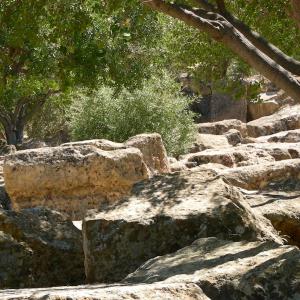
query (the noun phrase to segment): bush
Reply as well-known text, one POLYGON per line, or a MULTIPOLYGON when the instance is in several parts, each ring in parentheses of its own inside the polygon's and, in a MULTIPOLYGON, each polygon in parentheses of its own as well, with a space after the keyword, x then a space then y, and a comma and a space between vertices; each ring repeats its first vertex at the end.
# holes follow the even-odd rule
POLYGON ((143 88, 131 92, 125 89, 122 90, 117 93, 111 88, 107 87, 103 87, 89 95, 82 93, 77 95, 71 108, 71 118, 70 127, 73 140, 79 140, 101 138, 122 142, 135 134, 156 132, 161 134, 167 150, 170 155, 176 156, 184 152, 190 145, 194 137, 194 133, 193 114, 187 108, 189 101, 179 93, 179 86, 169 76, 163 75, 162 77, 150 79, 144 83, 143 88))

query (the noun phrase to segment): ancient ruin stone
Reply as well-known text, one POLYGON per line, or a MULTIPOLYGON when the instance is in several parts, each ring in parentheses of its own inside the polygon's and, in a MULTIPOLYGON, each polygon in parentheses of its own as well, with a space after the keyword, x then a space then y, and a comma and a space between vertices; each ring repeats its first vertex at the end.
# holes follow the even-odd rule
POLYGON ((243 149, 247 152, 252 153, 254 153, 259 150, 264 150, 262 151, 266 152, 276 160, 283 160, 296 158, 300 158, 300 143, 254 143, 245 145, 235 149, 243 149))
POLYGON ((248 166, 233 168, 228 168, 219 172, 226 180, 228 182, 233 185, 246 189, 252 190, 265 188, 269 183, 288 179, 289 178, 300 178, 300 159, 291 159, 289 160, 285 160, 267 163, 264 163, 248 166))
POLYGON ((118 143, 104 139, 95 139, 91 140, 87 140, 74 142, 65 143, 61 145, 62 147, 79 146, 94 146, 102 150, 108 151, 121 149, 125 149, 127 147, 122 143, 118 143))
POLYGON ((280 109, 280 103, 275 100, 275 99, 271 99, 266 101, 256 103, 250 102, 248 104, 247 108, 248 116, 248 120, 250 121, 254 120, 267 116, 274 114, 276 111, 280 109))
POLYGON ((131 148, 108 151, 101 150, 93 146, 71 146, 65 147, 45 148, 21 151, 6 157, 4 165, 4 173, 6 190, 10 197, 12 202, 13 208, 17 210, 24 208, 39 206, 46 206, 65 213, 72 219, 82 219, 85 213, 88 208, 96 208, 100 203, 117 201, 122 197, 130 193, 133 184, 141 180, 148 178, 150 174, 143 160, 142 153, 136 148, 131 148))
POLYGON ((193 153, 199 152, 208 149, 219 149, 224 148, 231 147, 226 137, 221 135, 203 134, 197 134, 196 137, 195 141, 191 148, 190 148, 188 152, 193 153))
POLYGON ((130 139, 123 143, 116 143, 108 140, 102 139, 89 140, 76 142, 68 143, 62 145, 63 147, 76 146, 84 146, 91 145, 103 150, 109 151, 113 150, 129 148, 138 148, 142 152, 144 161, 152 174, 166 173, 170 172, 170 166, 165 148, 162 139, 160 135, 156 133, 150 134, 142 134, 131 137, 130 139))
POLYGON ((209 299, 198 286, 192 283, 180 284, 182 283, 170 284, 158 283, 156 284, 123 285, 111 286, 99 285, 81 286, 71 287, 69 286, 43 289, 11 290, 5 291, 7 290, 0 291, 0 296, 1 300, 122 300, 200 300, 209 300, 209 299))
POLYGON ((13 153, 17 150, 16 149, 14 145, 8 145, 6 141, 2 139, 0 139, 0 156, 1 156, 13 153))
POLYGON ((71 221, 67 221, 60 213, 44 208, 35 208, 17 212, 0 210, 0 288, 41 287, 60 285, 77 284, 83 283, 85 278, 84 271, 82 241, 81 232, 73 225, 71 221))
POLYGON ((272 135, 258 137, 256 140, 257 142, 262 143, 268 143, 266 142, 275 143, 299 143, 300 141, 300 129, 294 129, 296 130, 291 130, 279 132, 272 135))
POLYGON ((251 165, 264 162, 271 162, 275 160, 270 154, 265 151, 261 149, 253 149, 253 151, 248 151, 243 149, 235 148, 225 148, 223 149, 219 149, 207 150, 200 152, 192 154, 186 156, 186 159, 190 162, 194 162, 198 165, 206 164, 211 163, 221 164, 227 167, 231 167, 251 165))
POLYGON ((201 114, 199 118, 197 118, 197 122, 215 122, 230 119, 237 119, 243 121, 241 122, 246 122, 247 114, 247 101, 243 99, 238 100, 234 100, 231 96, 223 94, 214 93, 214 94, 205 95, 195 103, 192 106, 193 111, 197 113, 197 112, 201 114))
POLYGON ((300 252, 297 247, 287 246, 279 246, 275 243, 271 242, 233 242, 221 240, 212 237, 195 241, 192 245, 186 247, 174 253, 151 259, 126 278, 124 282, 129 283, 151 283, 161 281, 166 283, 179 282, 192 282, 200 286, 206 295, 215 300, 231 299, 236 300, 243 299, 247 300, 260 299, 298 299, 300 294, 300 280, 299 276, 300 266, 300 252))
POLYGON ((151 134, 143 134, 137 135, 131 138, 124 143, 128 147, 133 147, 137 148, 142 152, 144 161, 152 173, 161 174, 170 172, 170 167, 169 162, 167 157, 167 153, 165 148, 161 136, 158 134, 155 133, 151 134))
POLYGON ((263 190, 259 190, 249 191, 243 190, 243 193, 249 204, 255 211, 262 214, 271 221, 276 230, 281 234, 288 244, 296 245, 300 248, 300 180, 291 178, 286 180, 269 183, 263 190))
POLYGON ((257 137, 262 136, 269 135, 283 131, 298 129, 300 128, 300 105, 296 105, 294 106, 288 106, 283 108, 274 114, 269 116, 264 117, 247 123, 247 127, 248 135, 252 137, 257 137))
POLYGON ((231 120, 227 120, 211 123, 201 123, 197 125, 198 131, 199 133, 208 134, 221 135, 227 132, 231 129, 235 129, 239 131, 243 137, 248 135, 247 134, 247 125, 239 120, 233 119, 229 119, 231 120))
POLYGON ((190 171, 155 177, 149 181, 142 182, 134 186, 132 197, 125 198, 121 203, 102 208, 97 212, 93 211, 84 219, 83 228, 86 273, 88 282, 111 282, 120 280, 150 258, 177 250, 189 244, 199 237, 215 236, 221 238, 236 240, 256 240, 262 238, 280 240, 268 221, 262 217, 254 215, 238 190, 228 185, 213 172, 203 170, 194 172, 190 171))

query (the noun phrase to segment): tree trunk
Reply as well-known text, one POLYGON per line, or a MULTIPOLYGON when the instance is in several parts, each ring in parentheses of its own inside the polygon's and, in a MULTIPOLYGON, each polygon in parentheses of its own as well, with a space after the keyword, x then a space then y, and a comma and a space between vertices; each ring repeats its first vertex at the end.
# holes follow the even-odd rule
POLYGON ((17 145, 17 141, 16 132, 14 129, 14 127, 11 123, 10 126, 7 128, 5 128, 5 132, 7 144, 10 145, 17 145))
POLYGON ((300 82, 293 78, 290 73, 258 49, 241 33, 227 20, 219 14, 204 10, 182 7, 178 5, 168 3, 163 0, 151 0, 147 1, 141 1, 146 5, 156 10, 185 22, 186 24, 195 28, 208 34, 217 41, 222 43, 230 49, 251 66, 277 86, 282 89, 297 102, 300 102, 300 82))
POLYGON ((16 124, 13 122, 12 122, 7 125, 4 126, 6 139, 8 145, 15 145, 21 144, 23 143, 24 131, 24 122, 17 122, 17 124, 16 124))

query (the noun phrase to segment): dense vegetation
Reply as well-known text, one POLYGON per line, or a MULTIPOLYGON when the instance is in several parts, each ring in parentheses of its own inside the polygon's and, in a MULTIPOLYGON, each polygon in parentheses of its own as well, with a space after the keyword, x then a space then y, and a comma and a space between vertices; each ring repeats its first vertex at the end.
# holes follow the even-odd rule
MULTIPOLYGON (((298 16, 292 1, 287 0, 269 1, 248 1, 244 0, 226 1, 168 1, 158 0, 145 2, 137 0, 124 1, 34 0, 3 0, 0 4, 0 119, 2 134, 10 144, 22 144, 24 132, 31 138, 50 139, 62 130, 75 139, 96 138, 105 138, 121 141, 130 135, 144 131, 156 131, 162 134, 171 153, 179 153, 190 143, 192 115, 187 113, 189 100, 177 95, 180 89, 170 82, 170 76, 174 81, 180 72, 188 72, 198 79, 210 84, 214 90, 221 90, 233 94, 237 85, 240 89, 239 79, 262 69, 237 49, 219 39, 209 30, 200 30, 186 20, 184 13, 189 12, 195 20, 205 19, 212 24, 239 26, 233 16, 260 34, 283 51, 286 56, 293 57, 291 68, 297 69, 297 61, 300 57, 300 49, 298 43, 300 36, 296 21, 298 16), (162 8, 162 4, 180 11, 181 15, 170 18, 171 13, 162 8)), ((290 78, 290 73, 280 69, 280 76, 275 72, 282 62, 278 60, 273 71, 263 75, 282 79, 277 84, 293 96, 297 95, 299 83, 290 78)), ((258 52, 263 50, 253 41, 258 52)), ((245 31, 245 39, 251 39, 245 31)))

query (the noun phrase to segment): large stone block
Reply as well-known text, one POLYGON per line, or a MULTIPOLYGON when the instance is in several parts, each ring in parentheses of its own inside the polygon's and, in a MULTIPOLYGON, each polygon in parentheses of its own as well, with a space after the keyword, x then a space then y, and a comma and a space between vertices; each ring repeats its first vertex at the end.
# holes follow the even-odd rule
POLYGON ((293 106, 288 106, 283 108, 277 112, 269 116, 266 116, 247 123, 247 127, 248 135, 252 137, 257 137, 274 134, 283 131, 298 129, 300 128, 300 105, 293 106))
POLYGON ((120 280, 150 258, 172 252, 188 245, 199 237, 215 236, 221 238, 236 240, 255 240, 263 238, 281 241, 271 226, 270 222, 263 217, 254 215, 250 207, 237 189, 227 184, 213 172, 204 170, 194 172, 190 171, 155 177, 149 181, 142 182, 135 185, 132 196, 126 198, 119 204, 102 207, 98 212, 90 211, 88 216, 84 219, 83 228, 86 273, 88 282, 112 282, 120 280))
POLYGON ((4 165, 4 174, 6 190, 10 197, 12 202, 13 208, 17 210, 38 206, 45 206, 66 213, 71 219, 81 219, 88 208, 96 208, 101 202, 113 202, 130 193, 133 184, 150 176, 149 171, 143 160, 142 153, 136 148, 131 148, 108 151, 101 150, 93 146, 69 146, 63 147, 45 148, 21 151, 6 157, 4 165))
POLYGON ((299 299, 300 293, 300 280, 299 276, 300 264, 300 252, 297 247, 287 246, 280 246, 272 242, 233 242, 221 240, 214 238, 198 239, 193 244, 182 249, 174 253, 151 259, 123 281, 127 283, 150 283, 161 281, 166 283, 179 282, 191 282, 195 283, 202 288, 206 295, 215 300, 229 300, 280 299, 299 299))
POLYGON ((165 148, 162 139, 160 135, 156 133, 149 134, 142 134, 134 136, 129 139, 123 143, 118 143, 103 139, 98 139, 82 141, 63 144, 61 146, 76 146, 91 145, 103 150, 109 151, 113 150, 131 148, 138 148, 142 152, 144 161, 152 174, 166 173, 170 173, 170 166, 165 148))
POLYGON ((209 300, 209 299, 198 286, 192 283, 178 284, 162 284, 159 283, 155 284, 123 285, 114 286, 96 285, 70 287, 70 286, 42 289, 12 290, 6 290, 0 291, 0 296, 1 300, 122 300, 200 300, 209 300))
POLYGON ((291 178, 300 178, 300 159, 289 159, 287 160, 277 161, 268 163, 264 163, 248 166, 233 168, 228 168, 219 172, 226 180, 228 182, 233 185, 246 189, 250 190, 261 189, 265 187, 269 184, 273 182, 284 180, 291 178))
POLYGON ((74 225, 58 212, 43 208, 35 208, 17 212, 0 210, 0 288, 44 287, 59 285, 66 285, 79 284, 83 283, 85 279, 84 270, 84 258, 82 246, 82 237, 81 233, 74 225))

